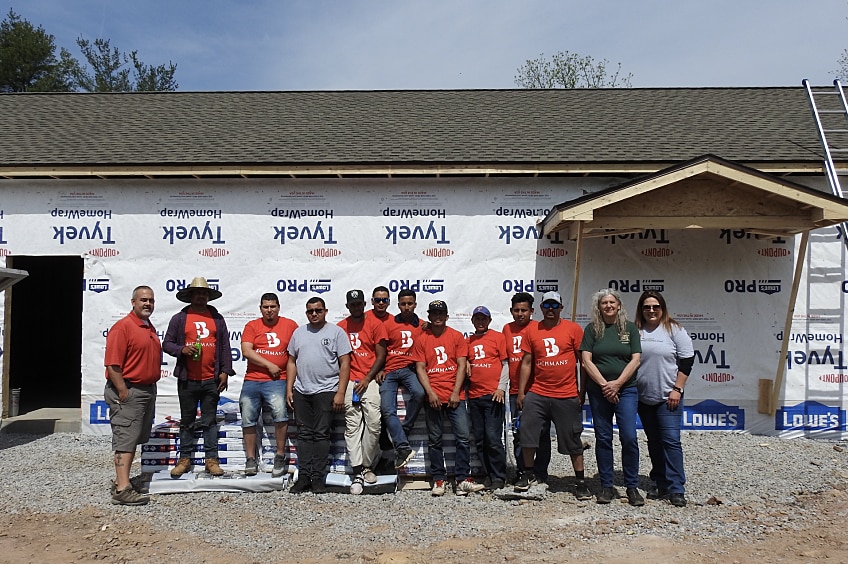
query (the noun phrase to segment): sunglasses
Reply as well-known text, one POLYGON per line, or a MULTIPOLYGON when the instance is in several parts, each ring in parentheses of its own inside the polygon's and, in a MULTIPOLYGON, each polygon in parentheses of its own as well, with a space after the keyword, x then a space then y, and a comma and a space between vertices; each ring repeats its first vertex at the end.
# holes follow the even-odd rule
POLYGON ((322 308, 316 308, 312 309, 307 309, 306 312, 307 315, 320 314, 322 313, 326 310, 322 308))
POLYGON ((643 311, 652 311, 656 310, 659 311, 662 309, 660 305, 643 305, 642 308, 643 311))
POLYGON ((378 303, 389 304, 390 302, 390 298, 372 298, 372 302, 374 303, 378 303))
POLYGON ((558 303, 542 303, 541 306, 544 309, 559 309, 563 306, 562 305, 558 303))

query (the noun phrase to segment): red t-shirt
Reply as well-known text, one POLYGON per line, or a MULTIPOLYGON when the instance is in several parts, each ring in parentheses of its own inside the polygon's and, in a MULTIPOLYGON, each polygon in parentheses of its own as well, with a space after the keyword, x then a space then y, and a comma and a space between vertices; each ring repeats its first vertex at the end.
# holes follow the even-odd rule
MULTIPOLYGON (((456 383, 458 365, 456 360, 460 357, 468 357, 468 352, 466 340, 461 333, 447 326, 444 332, 438 337, 429 330, 423 331, 415 341, 411 358, 416 362, 424 362, 431 387, 442 403, 447 403, 456 383)), ((461 399, 464 394, 460 393, 461 399)))
MULTIPOLYGON (((122 369, 124 379, 139 385, 148 385, 157 382, 161 375, 161 344, 156 331, 152 323, 146 323, 132 312, 114 324, 107 335, 104 366, 118 366, 122 369)), ((109 377, 107 369, 106 374, 107 381, 109 377)))
POLYGON ((509 394, 518 394, 518 385, 520 374, 520 368, 523 356, 522 345, 525 335, 533 321, 521 327, 517 322, 514 321, 503 326, 503 333, 506 343, 508 353, 510 385, 509 394))
POLYGON ((467 339, 470 369, 468 397, 472 399, 495 393, 498 388, 502 371, 503 362, 508 357, 506 344, 503 333, 490 329, 481 335, 475 334, 470 335, 467 339))
MULTIPOLYGON (((286 380, 286 368, 288 357, 287 348, 292 334, 298 326, 293 320, 280 316, 274 326, 270 327, 264 323, 263 317, 249 322, 245 325, 242 334, 242 343, 252 343, 253 351, 282 369, 279 380, 286 380)), ((266 368, 248 360, 244 381, 272 381, 271 374, 266 368)))
POLYGON ((372 317, 383 324, 388 337, 387 347, 388 351, 384 371, 387 373, 406 367, 413 362, 411 355, 414 343, 417 338, 421 333, 420 327, 415 327, 409 324, 396 322, 393 315, 388 314, 382 319, 373 314, 373 310, 369 310, 366 314, 367 317, 372 317))
POLYGON ((534 379, 528 390, 543 396, 555 398, 569 398, 578 396, 577 375, 577 366, 579 355, 579 350, 583 335, 583 331, 577 324, 567 320, 560 320, 558 325, 550 329, 545 328, 542 322, 531 322, 522 344, 522 351, 533 353, 534 379))
POLYGON ((206 380, 214 378, 217 332, 215 323, 210 311, 200 314, 188 311, 185 329, 185 345, 192 345, 199 339, 201 343, 201 358, 199 362, 189 357, 186 363, 188 372, 187 379, 192 380, 206 380))
POLYGON ((388 341, 388 336, 384 325, 373 316, 366 315, 362 320, 354 320, 349 317, 342 320, 337 324, 348 334, 353 352, 351 356, 350 381, 358 381, 363 379, 371 369, 376 359, 376 345, 382 341, 388 341))

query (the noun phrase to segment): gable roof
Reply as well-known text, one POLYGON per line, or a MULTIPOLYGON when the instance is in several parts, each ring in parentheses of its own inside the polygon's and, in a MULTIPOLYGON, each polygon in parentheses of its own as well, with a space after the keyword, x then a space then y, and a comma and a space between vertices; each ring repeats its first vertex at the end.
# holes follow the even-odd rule
POLYGON ((789 235, 848 221, 848 203, 840 198, 710 155, 706 155, 641 178, 560 204, 554 207, 543 221, 544 234, 569 229, 569 238, 576 239, 581 231, 583 236, 601 236, 616 232, 650 229, 685 229, 689 228, 744 229, 754 233, 789 235))
POLYGON ((652 88, 644 89, 349 91, 293 92, 200 92, 3 94, 0 98, 4 127, 0 129, 0 176, 39 175, 236 174, 549 173, 646 173, 708 153, 774 173, 821 172, 821 149, 804 88, 652 88))

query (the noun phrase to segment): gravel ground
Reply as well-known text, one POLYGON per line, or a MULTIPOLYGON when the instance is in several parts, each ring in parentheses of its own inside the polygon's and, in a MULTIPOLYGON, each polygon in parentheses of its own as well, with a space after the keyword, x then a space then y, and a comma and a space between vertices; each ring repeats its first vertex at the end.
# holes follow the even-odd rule
MULTIPOLYGON (((771 437, 721 433, 683 433, 689 507, 676 508, 663 501, 650 501, 640 509, 622 502, 608 505, 577 501, 571 493, 572 474, 567 457, 554 454, 549 488, 542 501, 502 501, 489 494, 432 498, 427 490, 404 490, 396 494, 352 496, 340 493, 292 495, 285 491, 256 494, 198 493, 155 496, 147 507, 112 506, 107 493, 112 473, 109 438, 74 434, 40 436, 0 434, 0 505, 4 514, 66 514, 90 507, 102 521, 149 523, 151 527, 202 537, 251 561, 266 561, 271 552, 283 549, 291 558, 304 555, 317 560, 347 559, 374 560, 387 551, 403 550, 416 555, 439 545, 444 561, 462 555, 462 544, 474 538, 473 556, 486 560, 496 552, 499 559, 540 559, 553 548, 564 546, 564 539, 580 539, 583 547, 606 541, 613 535, 653 535, 703 544, 755 540, 783 531, 796 531, 813 526, 821 516, 798 500, 804 496, 833 489, 844 490, 848 480, 848 447, 843 443, 805 439, 783 440, 771 437)), ((586 454, 586 473, 591 490, 600 490, 591 448, 586 454)), ((649 466, 644 436, 640 434, 642 489, 646 488, 649 466)), ((590 443, 594 440, 590 433, 583 435, 590 443)))

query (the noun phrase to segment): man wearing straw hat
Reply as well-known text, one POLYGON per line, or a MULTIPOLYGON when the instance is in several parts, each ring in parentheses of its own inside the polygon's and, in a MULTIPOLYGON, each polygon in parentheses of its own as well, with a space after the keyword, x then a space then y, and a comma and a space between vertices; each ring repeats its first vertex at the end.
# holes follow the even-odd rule
POLYGON ((181 413, 180 422, 180 456, 177 464, 171 471, 172 478, 178 478, 190 470, 192 466, 191 458, 196 449, 195 429, 202 429, 206 471, 215 476, 223 475, 218 456, 218 430, 216 415, 219 394, 227 389, 229 375, 234 375, 229 334, 224 318, 207 302, 220 298, 223 294, 210 286, 204 277, 195 277, 189 286, 179 291, 176 296, 179 301, 190 304, 172 317, 162 345, 166 353, 177 358, 174 375, 178 380, 177 387, 181 413), (196 416, 198 403, 200 404, 201 416, 198 421, 196 416))

